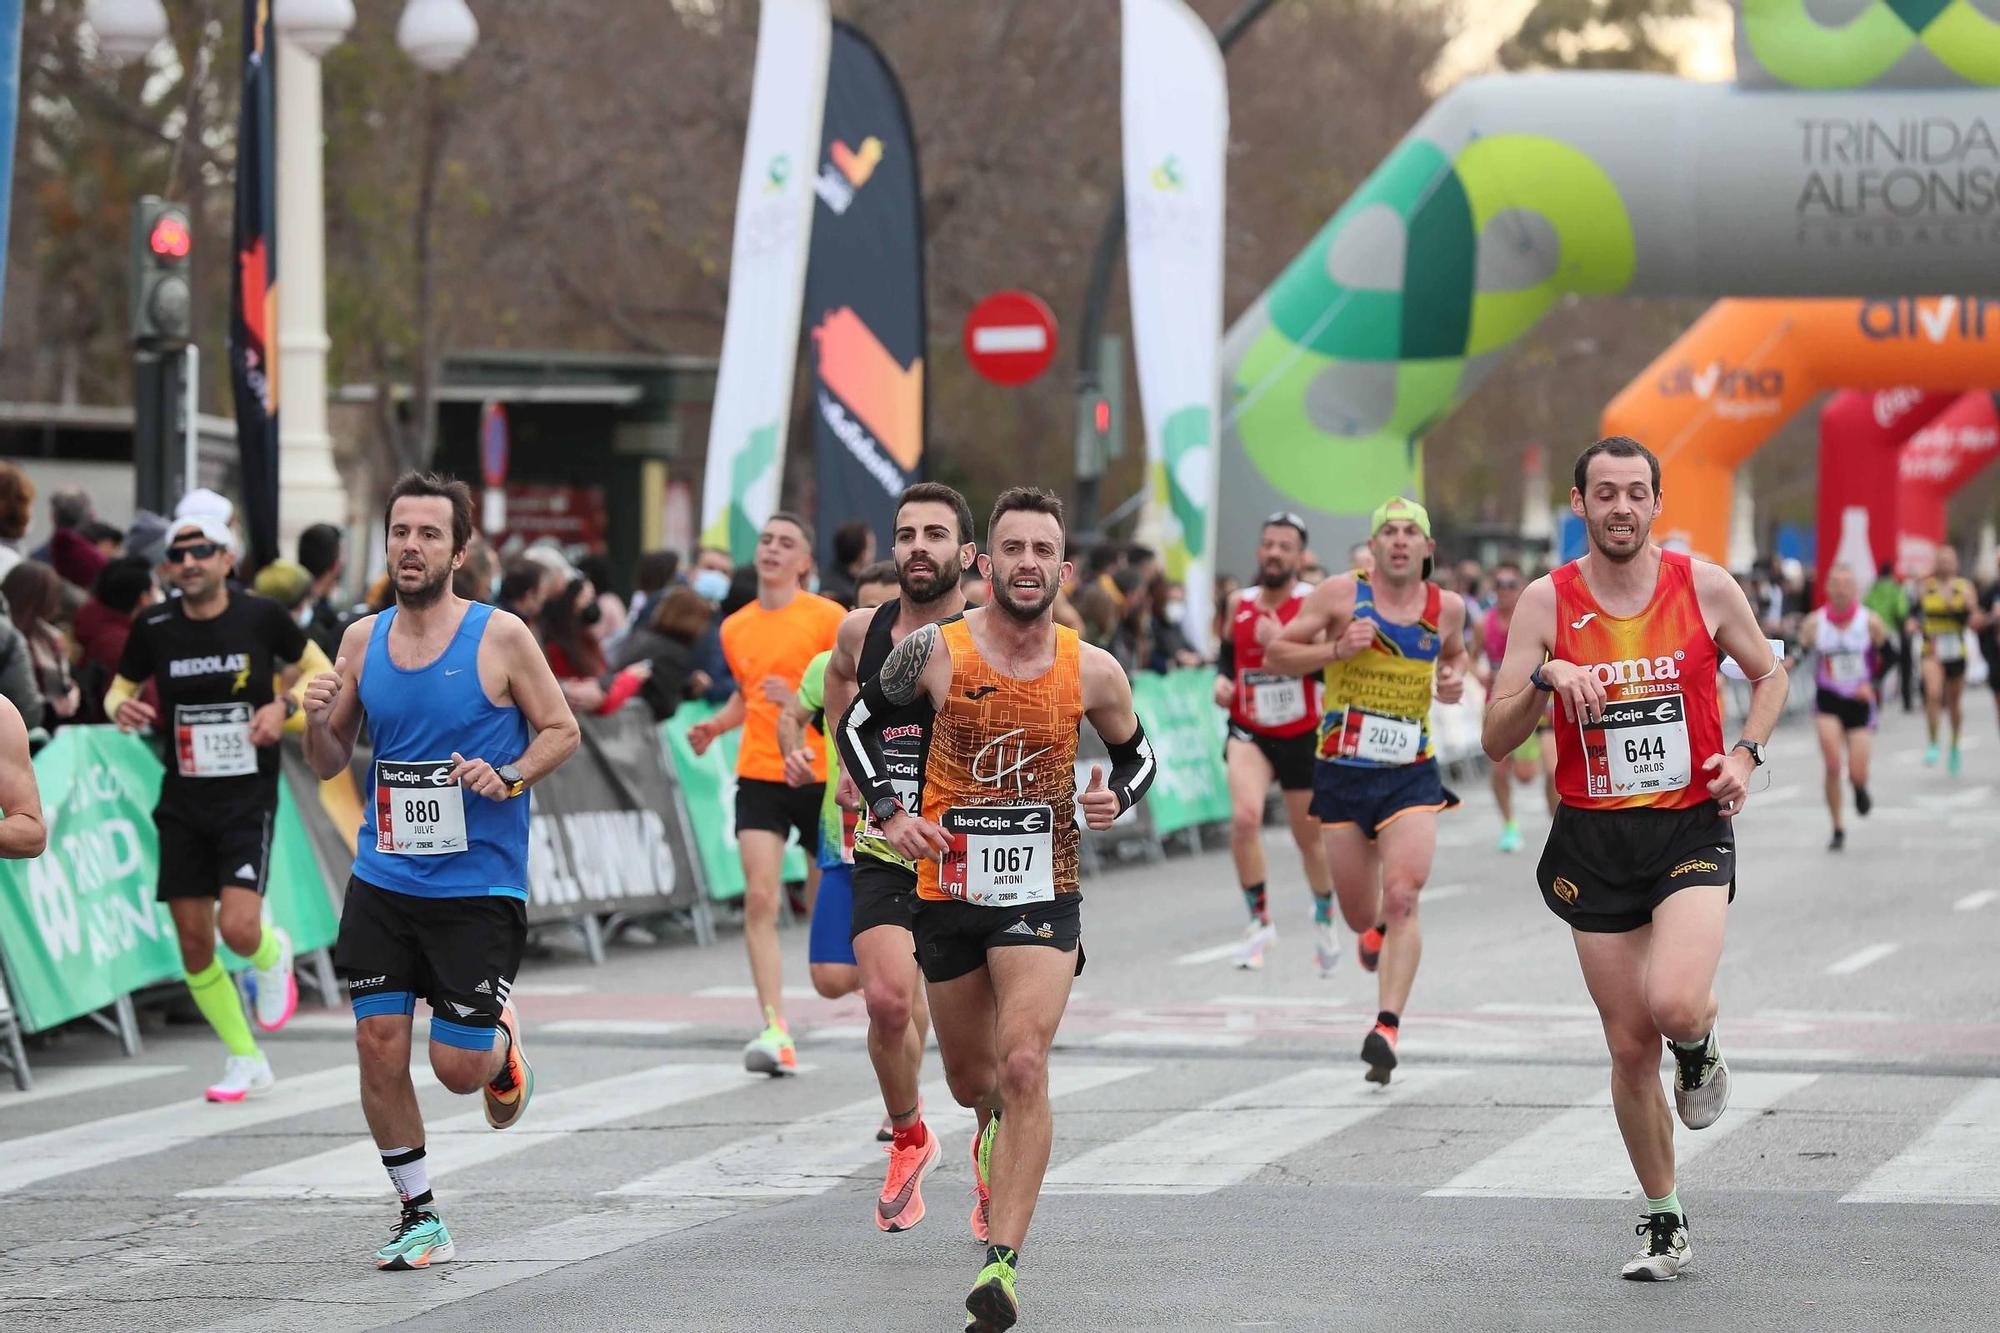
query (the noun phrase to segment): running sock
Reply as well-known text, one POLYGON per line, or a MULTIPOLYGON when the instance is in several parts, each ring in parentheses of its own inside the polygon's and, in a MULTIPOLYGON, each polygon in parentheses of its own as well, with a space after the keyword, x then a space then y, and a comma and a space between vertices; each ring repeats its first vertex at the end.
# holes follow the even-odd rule
POLYGON ((1253 885, 1243 886, 1242 891, 1249 914, 1254 923, 1267 926, 1270 922, 1265 881, 1253 885))
POLYGON ((1648 1196, 1646 1200, 1648 1215, 1670 1214, 1678 1218, 1682 1216, 1681 1207, 1676 1190, 1670 1190, 1669 1194, 1663 1198, 1656 1199, 1648 1196))
POLYGON ((254 1056, 259 1053, 242 1006, 241 997, 218 958, 200 972, 187 974, 187 983, 195 1003, 230 1053, 235 1056, 254 1056))
POLYGON ((1019 1268, 1018 1250, 1013 1247, 989 1245, 986 1251, 986 1263, 990 1265, 996 1263, 1004 1263, 1013 1268, 1019 1268))
POLYGON ((898 1151, 924 1147, 929 1140, 929 1133, 923 1120, 919 1118, 907 1127, 896 1127, 892 1125, 892 1147, 898 1151))
POLYGON ((1324 895, 1314 895, 1314 919, 1316 925, 1323 926, 1331 924, 1332 920, 1333 902, 1331 893, 1324 895))
POLYGON ((1400 1018, 1397 1013, 1379 1010, 1376 1025, 1377 1030, 1382 1031, 1393 1044, 1399 1036, 1400 1018))
POLYGON ((406 1209, 418 1209, 432 1205, 434 1198, 428 1179, 425 1147, 379 1149, 383 1164, 406 1209))
POLYGON ((1676 1052, 1690 1056, 1706 1054, 1713 1035, 1712 1029, 1711 1032, 1692 1042, 1670 1041, 1676 1052))
POLYGON ((252 966, 260 970, 268 970, 276 966, 282 957, 283 951, 279 936, 275 930, 265 928, 262 932, 260 945, 248 959, 252 966))

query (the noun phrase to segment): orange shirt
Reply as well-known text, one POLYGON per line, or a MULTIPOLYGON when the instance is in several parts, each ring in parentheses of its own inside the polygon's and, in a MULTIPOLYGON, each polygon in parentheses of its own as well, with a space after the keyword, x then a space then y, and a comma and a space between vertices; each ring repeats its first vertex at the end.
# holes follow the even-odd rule
MULTIPOLYGON (((844 610, 838 603, 801 591, 781 610, 768 610, 754 600, 724 620, 720 633, 722 649, 748 709, 736 765, 738 778, 784 782, 784 763, 777 739, 778 705, 766 699, 762 682, 775 675, 796 691, 807 666, 818 653, 832 648, 844 610)), ((823 744, 813 746, 815 775, 823 783, 828 775, 823 744)))

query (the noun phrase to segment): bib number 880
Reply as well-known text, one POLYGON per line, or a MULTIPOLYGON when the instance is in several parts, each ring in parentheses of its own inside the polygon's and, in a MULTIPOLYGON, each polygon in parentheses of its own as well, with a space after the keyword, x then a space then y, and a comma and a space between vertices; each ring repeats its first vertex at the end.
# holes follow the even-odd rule
POLYGON ((405 798, 402 803, 402 819, 409 823, 437 823, 442 817, 442 801, 435 799, 430 800, 405 798))

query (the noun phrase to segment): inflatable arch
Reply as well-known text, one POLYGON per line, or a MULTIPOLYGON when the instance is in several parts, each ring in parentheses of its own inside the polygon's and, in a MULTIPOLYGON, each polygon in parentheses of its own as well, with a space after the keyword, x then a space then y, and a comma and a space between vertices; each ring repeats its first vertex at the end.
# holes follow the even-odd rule
POLYGON ((1897 514, 1897 558, 1899 568, 1919 577, 1931 571, 1936 550, 1947 541, 1947 506, 1950 499, 2000 454, 2000 406, 1992 392, 1967 392, 1911 437, 1901 454, 1897 514))
POLYGON ((1721 301, 1709 310, 1614 399, 1603 415, 1602 433, 1630 435, 1648 444, 1662 460, 1663 513, 1654 530, 1659 537, 1716 560, 1726 555, 1735 470, 1782 426, 1824 392, 1845 387, 1874 390, 1901 387, 1957 392, 1976 385, 2000 385, 2000 297, 1947 297, 1867 300, 1721 301))
POLYGON ((1827 571, 1838 558, 1862 573, 1864 585, 1880 566, 1897 561, 1901 453, 1912 436, 1960 398, 1959 393, 1898 387, 1871 392, 1849 389, 1830 396, 1820 410, 1818 466, 1816 595, 1824 588, 1827 571))
POLYGON ((1737 84, 1699 84, 1659 75, 1593 72, 1492 76, 1465 82, 1441 99, 1228 332, 1223 349, 1225 428, 1219 502, 1222 532, 1253 532, 1261 516, 1279 507, 1305 511, 1323 549, 1360 536, 1366 513, 1388 493, 1420 491, 1422 434, 1450 413, 1559 299, 1575 294, 1888 297, 1901 293, 2000 290, 2000 0, 1737 0, 1737 84))

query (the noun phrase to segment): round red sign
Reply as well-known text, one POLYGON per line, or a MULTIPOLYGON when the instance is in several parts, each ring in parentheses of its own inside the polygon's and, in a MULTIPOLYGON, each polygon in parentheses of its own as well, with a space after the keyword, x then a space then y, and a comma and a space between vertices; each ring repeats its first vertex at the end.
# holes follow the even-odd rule
POLYGON ((968 315, 963 328, 963 344, 969 363, 981 376, 1001 386, 1020 386, 1033 380, 1051 364, 1058 348, 1057 321, 1047 304, 1033 294, 1016 290, 1002 290, 981 300, 968 315))

